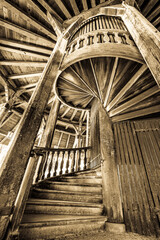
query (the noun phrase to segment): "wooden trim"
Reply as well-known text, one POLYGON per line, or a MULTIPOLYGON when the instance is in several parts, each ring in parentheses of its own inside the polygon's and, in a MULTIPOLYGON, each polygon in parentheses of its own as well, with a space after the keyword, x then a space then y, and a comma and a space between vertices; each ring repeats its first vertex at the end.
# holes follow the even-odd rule
POLYGON ((10 61, 6 60, 2 60, 1 62, 0 60, 0 65, 9 66, 20 66, 18 67, 22 66, 21 67, 25 66, 36 67, 45 67, 47 62, 41 62, 33 61, 35 62, 31 61, 16 61, 8 60, 10 61))
POLYGON ((141 67, 134 75, 127 83, 120 91, 115 97, 108 105, 107 107, 107 111, 110 111, 115 105, 124 95, 133 85, 146 70, 147 68, 147 67, 145 64, 141 66, 141 67))
POLYGON ((67 18, 71 18, 72 16, 71 15, 63 3, 62 0, 54 0, 61 10, 66 17, 67 18))
POLYGON ((36 72, 38 73, 34 72, 36 73, 32 72, 34 73, 27 73, 19 74, 15 74, 7 76, 8 79, 14 79, 12 80, 16 79, 27 78, 33 77, 31 78, 36 77, 37 77, 41 76, 42 72, 36 72))

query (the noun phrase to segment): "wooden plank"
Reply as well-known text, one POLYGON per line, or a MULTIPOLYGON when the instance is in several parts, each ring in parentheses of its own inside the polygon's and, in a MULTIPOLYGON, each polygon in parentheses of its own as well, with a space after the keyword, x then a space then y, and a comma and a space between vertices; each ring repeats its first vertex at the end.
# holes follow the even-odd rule
POLYGON ((75 0, 70 0, 70 3, 71 5, 75 15, 78 15, 80 12, 78 8, 77 4, 75 0))
POLYGON ((56 41, 57 39, 55 35, 51 32, 52 31, 47 28, 47 27, 43 25, 35 19, 22 10, 21 8, 17 6, 12 2, 10 0, 6 0, 2 3, 6 6, 12 11, 23 19, 27 21, 36 28, 40 31, 44 33, 52 39, 56 41))
POLYGON ((8 75, 7 78, 10 79, 14 80, 14 79, 29 78, 31 77, 32 78, 41 76, 42 72, 32 72, 34 73, 30 73, 16 74, 8 75))
POLYGON ((107 111, 110 111, 115 105, 124 95, 133 85, 146 70, 147 68, 147 67, 145 64, 141 66, 141 67, 134 75, 126 84, 120 91, 113 100, 109 103, 107 107, 107 111))
POLYGON ((63 114, 61 116, 62 119, 70 110, 70 107, 67 107, 63 114))
POLYGON ((115 76, 118 64, 118 57, 116 57, 114 63, 112 70, 112 72, 109 80, 109 84, 108 85, 106 94, 104 102, 104 107, 108 106, 107 105, 111 90, 112 86, 115 76))
POLYGON ((52 16, 56 16, 55 17, 58 21, 62 23, 63 21, 63 20, 59 14, 45 1, 47 0, 37 0, 46 10, 52 14, 54 15, 52 16))
POLYGON ((22 50, 15 48, 4 46, 0 45, 0 50, 5 51, 6 51, 18 54, 29 56, 37 58, 45 59, 48 60, 49 56, 49 55, 47 56, 40 53, 36 53, 26 50, 22 50))
POLYGON ((160 4, 153 12, 152 10, 149 16, 147 16, 148 21, 152 21, 156 16, 157 18, 160 11, 160 4))
POLYGON ((0 65, 7 66, 17 66, 21 67, 25 66, 36 67, 45 67, 47 62, 42 61, 44 62, 30 61, 14 61, 10 60, 10 61, 5 60, 3 61, 4 60, 0 61, 0 65))
POLYGON ((126 120, 135 118, 148 115, 151 114, 160 112, 160 105, 155 105, 157 106, 152 106, 145 109, 141 109, 141 110, 134 111, 130 113, 123 114, 118 116, 119 115, 112 117, 112 121, 115 122, 126 120))
POLYGON ((142 10, 143 15, 146 16, 152 9, 159 1, 160 0, 152 0, 148 1, 142 10))
POLYGON ((82 3, 84 11, 88 10, 88 7, 87 0, 82 0, 82 3))
MULTIPOLYGON (((7 46, 13 47, 20 48, 36 52, 38 52, 49 55, 52 53, 52 48, 47 48, 43 46, 39 45, 31 44, 30 42, 30 44, 26 42, 26 43, 20 41, 7 39, 3 38, 0 38, 0 44, 3 44, 7 46)), ((53 45, 55 45, 54 43, 53 45)))
POLYGON ((55 0, 56 3, 59 7, 63 13, 66 17, 67 19, 72 18, 72 17, 65 5, 63 4, 62 0, 55 0))
MULTIPOLYGON (((123 4, 126 10, 125 11, 124 15, 121 16, 123 20, 138 48, 153 76, 155 80, 159 87, 160 87, 160 73, 159 75, 160 69, 160 50, 159 35, 156 28, 135 8, 131 6, 123 4)), ((150 0, 152 1, 149 1, 149 4, 154 1, 150 0)), ((157 2, 157 0, 153 2, 157 2)))
POLYGON ((38 44, 39 41, 40 44, 45 43, 48 45, 46 46, 54 47, 55 45, 55 43, 48 39, 44 37, 29 30, 15 24, 6 20, 0 18, 0 22, 1 26, 11 30, 28 37, 35 40, 38 44))
POLYGON ((114 109, 109 112, 109 116, 112 117, 120 113, 130 107, 137 104, 138 103, 151 96, 157 93, 158 92, 160 92, 160 90, 158 86, 157 85, 153 87, 142 93, 141 93, 137 96, 128 101, 123 104, 122 104, 118 107, 114 109))

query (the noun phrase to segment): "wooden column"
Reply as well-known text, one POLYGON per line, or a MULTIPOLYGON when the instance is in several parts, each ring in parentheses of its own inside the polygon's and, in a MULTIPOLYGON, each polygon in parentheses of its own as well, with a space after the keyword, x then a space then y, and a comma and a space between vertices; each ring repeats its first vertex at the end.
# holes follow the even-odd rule
POLYGON ((146 63, 159 87, 160 87, 160 33, 137 9, 124 3, 123 5, 125 8, 124 15, 123 13, 122 18, 127 28, 136 44, 146 63))
POLYGON ((103 195, 103 202, 105 210, 108 220, 108 222, 115 223, 122 223, 123 221, 122 205, 121 200, 118 175, 116 163, 115 158, 115 154, 114 137, 112 127, 112 123, 105 109, 100 102, 97 102, 99 114, 100 137, 101 156, 102 160, 102 173, 103 195))
POLYGON ((46 65, 36 88, 28 104, 28 106, 23 115, 15 134, 6 158, 0 171, 0 214, 0 239, 3 239, 5 233, 9 222, 10 216, 12 214, 14 207, 14 203, 20 187, 21 183, 28 161, 30 154, 32 148, 40 125, 44 110, 48 101, 53 85, 60 73, 60 66, 64 56, 68 40, 70 33, 80 23, 78 22, 83 20, 81 19, 75 23, 70 26, 58 39, 54 49, 46 65))

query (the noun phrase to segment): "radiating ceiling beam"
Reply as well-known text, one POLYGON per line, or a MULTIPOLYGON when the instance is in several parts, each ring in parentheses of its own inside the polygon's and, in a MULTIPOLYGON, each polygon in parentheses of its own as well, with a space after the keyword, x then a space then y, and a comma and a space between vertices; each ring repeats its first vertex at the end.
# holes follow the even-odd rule
POLYGON ((80 14, 77 4, 75 0, 69 0, 75 15, 76 15, 80 14))
POLYGON ((39 34, 33 32, 29 30, 17 25, 6 20, 0 18, 0 24, 1 26, 16 32, 19 34, 21 34, 29 38, 33 39, 38 43, 42 44, 42 43, 44 44, 45 43, 51 47, 54 47, 55 45, 55 43, 48 39, 44 37, 39 34))
POLYGON ((47 11, 54 15, 56 19, 62 23, 63 21, 63 20, 59 14, 58 16, 58 13, 54 11, 54 9, 45 1, 47 0, 37 0, 46 10, 47 11))
POLYGON ((7 66, 16 66, 21 67, 25 66, 36 67, 45 67, 47 62, 42 61, 44 62, 30 61, 20 61, 8 60, 10 61, 6 60, 2 60, 1 62, 0 60, 0 65, 7 66))
POLYGON ((146 16, 149 12, 159 1, 160 0, 152 0, 148 1, 145 5, 143 10, 142 11, 143 15, 146 16))
POLYGON ((117 122, 131 119, 144 116, 151 114, 157 113, 160 112, 160 105, 156 105, 156 106, 149 107, 144 109, 142 109, 128 113, 117 116, 112 117, 112 122, 117 122))
POLYGON ((59 22, 58 21, 48 10, 47 12, 47 17, 49 21, 52 26, 52 27, 54 30, 58 38, 59 36, 60 38, 61 33, 62 35, 63 28, 61 23, 59 22))
POLYGON ((72 17, 65 5, 63 4, 62 0, 54 0, 61 10, 66 17, 67 19, 68 17, 68 19, 72 17))
POLYGON ((8 79, 13 79, 14 80, 15 79, 28 78, 32 77, 30 78, 37 77, 41 76, 42 72, 34 72, 36 73, 32 72, 34 73, 27 73, 19 74, 15 74, 7 76, 8 79))
POLYGON ((21 8, 17 6, 12 2, 9 0, 5 0, 3 3, 3 5, 8 7, 13 13, 14 11, 14 14, 16 14, 24 20, 28 22, 40 31, 47 35, 48 36, 55 41, 57 40, 56 36, 45 26, 43 25, 35 19, 22 10, 21 8))
POLYGON ((47 56, 40 53, 36 53, 26 50, 21 50, 16 48, 5 46, 0 45, 0 50, 5 51, 6 51, 19 54, 33 57, 38 58, 44 59, 48 60, 49 56, 49 55, 47 56))
POLYGON ((82 0, 83 9, 84 9, 85 11, 89 9, 88 8, 87 0, 82 0))
POLYGON ((0 38, 0 44, 4 44, 4 45, 17 48, 21 48, 23 49, 32 51, 40 53, 42 52, 44 54, 50 55, 53 49, 51 47, 50 49, 43 46, 38 45, 34 44, 30 44, 26 42, 26 43, 20 41, 7 39, 3 38, 0 38))
POLYGON ((157 85, 153 87, 142 93, 141 93, 137 96, 128 101, 123 104, 122 104, 118 107, 109 112, 109 116, 112 117, 118 114, 132 106, 137 104, 142 101, 159 92, 160 92, 160 89, 157 85))
POLYGON ((92 8, 96 7, 96 1, 95 0, 91 0, 91 4, 92 8))
POLYGON ((146 64, 142 65, 141 67, 134 75, 126 84, 115 97, 108 105, 107 107, 107 111, 110 111, 116 104, 124 95, 133 85, 146 70, 147 68, 146 64))

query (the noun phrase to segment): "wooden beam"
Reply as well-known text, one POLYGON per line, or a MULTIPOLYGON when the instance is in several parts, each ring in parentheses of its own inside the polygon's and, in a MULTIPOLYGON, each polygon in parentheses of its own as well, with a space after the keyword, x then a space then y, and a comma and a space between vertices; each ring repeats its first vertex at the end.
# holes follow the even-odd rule
POLYGON ((55 15, 55 17, 61 24, 63 21, 63 20, 60 15, 59 16, 55 10, 54 12, 54 9, 45 1, 47 0, 37 0, 46 10, 46 11, 50 12, 54 17, 55 15))
POLYGON ((84 11, 87 11, 88 9, 88 7, 87 0, 82 0, 82 3, 84 11))
POLYGON ((152 19, 154 19, 157 15, 157 18, 160 12, 160 4, 155 10, 151 12, 149 16, 147 17, 148 21, 152 21, 152 19))
POLYGON ((72 121, 76 114, 78 110, 75 109, 72 114, 72 115, 70 119, 72 121))
POLYGON ((69 0, 75 15, 81 14, 80 13, 80 12, 78 8, 77 4, 75 0, 69 0))
MULTIPOLYGON (((20 41, 7 39, 3 38, 0 38, 0 44, 4 44, 4 45, 17 48, 21 48, 26 50, 35 51, 33 52, 38 52, 49 55, 52 53, 53 48, 47 48, 43 46, 39 45, 33 44, 30 43, 30 44, 26 42, 26 43, 20 41)), ((53 45, 55 45, 54 43, 53 45)))
POLYGON ((100 100, 101 100, 102 103, 102 100, 103 102, 101 93, 98 80, 96 74, 93 64, 92 59, 89 59, 90 63, 94 78, 98 92, 100 100))
POLYGON ((52 26, 52 27, 54 30, 58 38, 59 35, 60 36, 63 30, 62 25, 61 23, 57 21, 57 20, 51 13, 47 11, 47 16, 49 21, 52 26))
POLYGON ((70 108, 68 107, 61 116, 62 119, 70 110, 70 108))
POLYGON ((157 113, 160 112, 160 105, 156 105, 156 106, 149 107, 144 109, 142 109, 128 113, 117 116, 112 117, 112 122, 117 122, 131 119, 144 116, 151 114, 157 113))
POLYGON ((11 80, 17 79, 26 78, 30 78, 31 77, 32 78, 41 76, 42 72, 34 72, 32 73, 27 73, 19 74, 15 74, 7 76, 8 79, 13 79, 11 80))
POLYGON ((71 15, 63 3, 62 0, 54 0, 63 13, 66 17, 67 18, 71 18, 72 16, 71 15))
POLYGON ((21 34, 35 40, 38 43, 43 44, 41 43, 46 43, 47 46, 54 47, 55 45, 55 43, 48 39, 44 37, 29 30, 15 24, 6 20, 0 18, 0 25, 6 28, 16 32, 19 34, 21 34))
POLYGON ((112 71, 109 82, 105 98, 104 103, 104 107, 108 106, 107 105, 111 90, 114 79, 116 72, 118 64, 118 57, 116 57, 114 63, 112 70, 112 71))
POLYGON ((0 45, 0 50, 5 51, 7 51, 19 54, 33 57, 38 58, 39 58, 43 59, 48 60, 49 56, 49 55, 47 56, 40 53, 37 53, 31 52, 27 50, 21 50, 16 48, 5 46, 0 45))
POLYGON ((2 60, 1 62, 0 60, 0 65, 7 66, 16 66, 21 67, 25 66, 36 67, 45 67, 47 62, 40 62, 34 61, 36 62, 30 61, 16 61, 8 60, 10 61, 6 60, 2 60))
POLYGON ((141 67, 134 75, 126 84, 115 97, 108 105, 107 107, 107 111, 111 111, 109 110, 112 109, 115 105, 124 95, 132 86, 139 78, 145 71, 146 71, 147 67, 145 64, 141 66, 141 67))
POLYGON ((159 87, 160 87, 160 38, 160 34, 154 26, 135 8, 131 6, 124 4, 122 5, 125 7, 125 11, 123 15, 122 14, 122 18, 126 26, 137 46, 146 63, 159 87))
POLYGON ((22 10, 21 8, 17 6, 12 2, 9 0, 5 0, 4 2, 3 0, 3 5, 8 7, 9 9, 20 17, 22 17, 22 19, 28 22, 40 31, 47 35, 48 36, 55 41, 57 40, 56 36, 51 32, 52 31, 47 28, 47 27, 43 25, 35 19, 22 10))
POLYGON ((147 98, 159 92, 160 92, 160 90, 158 86, 157 85, 153 87, 144 92, 139 94, 139 95, 135 97, 123 104, 109 112, 109 116, 112 117, 118 114, 132 106, 137 104, 147 98))

